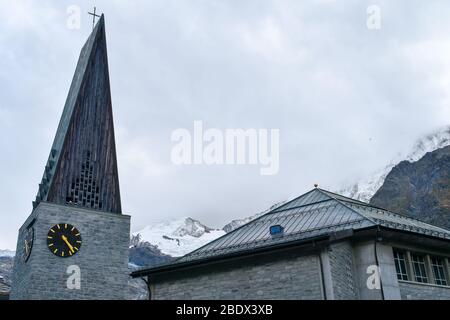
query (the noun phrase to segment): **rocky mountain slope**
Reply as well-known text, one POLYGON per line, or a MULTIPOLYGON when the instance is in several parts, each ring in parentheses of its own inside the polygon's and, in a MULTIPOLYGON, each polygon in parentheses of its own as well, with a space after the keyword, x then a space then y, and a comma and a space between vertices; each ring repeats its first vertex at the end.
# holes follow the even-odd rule
POLYGON ((414 162, 406 161, 402 161, 393 168, 386 177, 383 184, 370 200, 371 204, 385 208, 417 218, 429 223, 450 229, 450 146, 448 146, 425 154, 420 160, 414 162))
POLYGON ((129 264, 133 267, 147 266, 159 264, 167 262, 172 260, 174 258, 172 256, 162 253, 158 248, 158 247, 148 242, 143 240, 140 234, 131 237, 129 251, 129 264))

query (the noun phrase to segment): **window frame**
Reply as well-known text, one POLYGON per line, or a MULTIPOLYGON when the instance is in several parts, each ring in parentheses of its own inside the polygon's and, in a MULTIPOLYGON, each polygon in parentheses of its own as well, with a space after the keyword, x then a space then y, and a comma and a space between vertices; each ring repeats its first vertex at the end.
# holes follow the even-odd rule
POLYGON ((414 282, 423 283, 430 283, 430 276, 428 271, 426 255, 419 254, 415 253, 411 253, 411 261, 413 269, 414 274, 413 275, 414 282))
POLYGON ((400 282, 411 282, 419 284, 441 286, 446 287, 450 287, 450 257, 433 253, 429 254, 424 252, 410 250, 405 247, 393 247, 393 257, 397 280, 400 282), (402 254, 406 270, 406 274, 397 272, 397 253, 402 254), (437 278, 435 275, 435 270, 433 260, 434 258, 440 259, 444 278, 440 277, 443 275, 439 274, 437 278), (416 271, 418 271, 417 266, 420 270, 419 274, 423 276, 417 277, 416 271), (423 274, 425 274, 426 283, 424 280, 423 274), (415 258, 419 256, 419 259, 415 258), (446 281, 442 281, 443 278, 446 281), (406 276, 407 280, 404 279, 406 276))
POLYGON ((407 254, 405 251, 399 250, 394 249, 393 253, 394 257, 394 261, 397 277, 398 280, 409 281, 408 269, 407 254), (401 270, 402 268, 401 264, 403 264, 404 270, 401 270), (402 258, 398 257, 398 255, 402 255, 402 258))
POLYGON ((434 283, 438 285, 447 286, 449 285, 448 278, 448 274, 446 271, 446 267, 445 258, 439 256, 433 255, 431 256, 430 257, 430 266, 433 273, 434 281, 434 283), (440 260, 441 264, 437 264, 433 262, 433 258, 434 259, 440 260), (439 271, 437 275, 436 273, 436 267, 439 271))

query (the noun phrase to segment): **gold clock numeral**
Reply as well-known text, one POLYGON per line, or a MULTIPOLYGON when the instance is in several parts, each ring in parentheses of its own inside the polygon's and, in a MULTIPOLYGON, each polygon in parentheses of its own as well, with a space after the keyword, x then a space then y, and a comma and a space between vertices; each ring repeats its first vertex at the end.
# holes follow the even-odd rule
POLYGON ((46 237, 49 239, 53 239, 54 238, 50 236, 46 237))
POLYGON ((53 233, 54 233, 56 232, 52 229, 49 230, 53 233))
POLYGON ((77 251, 80 250, 76 247, 72 247, 77 251))
POLYGON ((67 229, 67 224, 65 224, 65 229, 67 229))
POLYGON ((63 250, 61 254, 62 254, 62 257, 64 257, 65 252, 63 250))
POLYGON ((79 233, 78 233, 74 236, 79 236, 81 234, 79 233))
POLYGON ((58 229, 61 229, 59 224, 57 225, 58 229))
POLYGON ((57 253, 58 249, 56 249, 52 252, 55 254, 57 253))
POLYGON ((48 245, 50 247, 54 245, 55 244, 51 243, 48 245))

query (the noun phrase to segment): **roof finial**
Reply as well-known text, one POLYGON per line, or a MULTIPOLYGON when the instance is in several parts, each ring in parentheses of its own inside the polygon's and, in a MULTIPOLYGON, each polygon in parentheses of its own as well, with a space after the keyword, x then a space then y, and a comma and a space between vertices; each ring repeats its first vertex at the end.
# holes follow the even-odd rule
POLYGON ((319 185, 316 183, 314 185, 315 188, 318 188, 319 185))
POLYGON ((93 30, 95 26, 95 19, 96 17, 100 18, 100 15, 97 15, 96 12, 96 8, 94 5, 94 9, 93 13, 89 12, 88 13, 88 14, 93 16, 93 30))

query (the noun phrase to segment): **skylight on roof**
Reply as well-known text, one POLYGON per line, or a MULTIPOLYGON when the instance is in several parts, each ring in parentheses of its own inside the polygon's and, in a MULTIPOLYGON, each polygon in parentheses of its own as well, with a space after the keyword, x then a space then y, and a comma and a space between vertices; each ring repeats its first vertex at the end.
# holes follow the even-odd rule
POLYGON ((280 225, 274 225, 270 227, 270 234, 273 236, 279 236, 283 235, 284 231, 284 228, 280 225))

